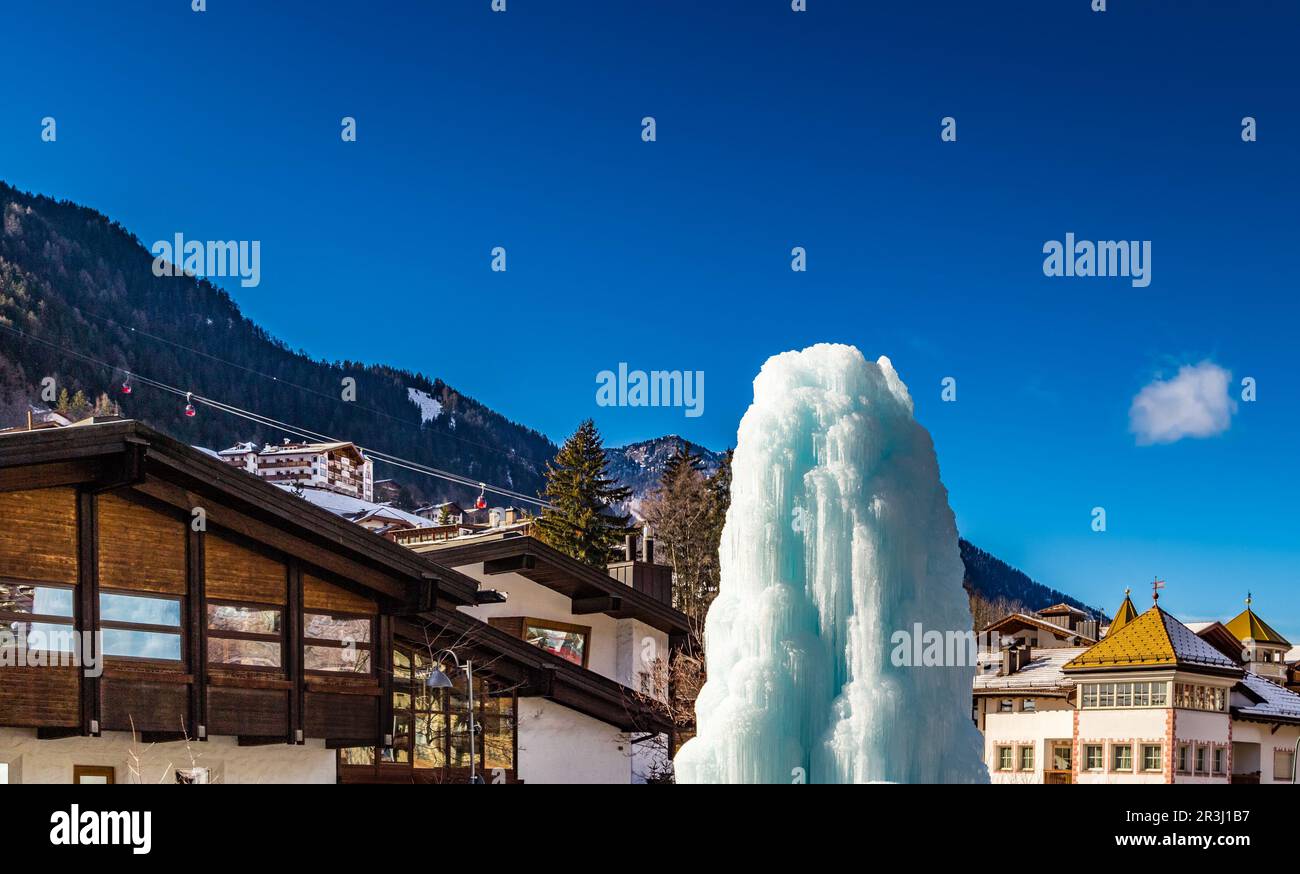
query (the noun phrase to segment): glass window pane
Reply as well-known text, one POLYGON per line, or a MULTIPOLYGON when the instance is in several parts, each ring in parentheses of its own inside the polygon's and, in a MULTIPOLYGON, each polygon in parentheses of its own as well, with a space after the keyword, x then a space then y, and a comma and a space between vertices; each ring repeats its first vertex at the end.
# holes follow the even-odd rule
POLYGON ((0 583, 0 612, 73 618, 74 605, 74 589, 33 585, 0 583))
POLYGON ((471 762, 471 750, 477 741, 470 736, 468 715, 452 714, 450 718, 449 733, 449 763, 450 767, 469 769, 471 762))
POLYGON ((440 768, 446 765, 446 753, 447 731, 445 715, 438 713, 417 714, 415 722, 415 753, 414 766, 420 768, 440 768))
POLYGON ((345 748, 340 751, 340 762, 346 766, 373 766, 375 762, 375 747, 356 747, 354 748, 345 748))
POLYGON ((181 622, 181 609, 179 600, 104 593, 100 594, 100 618, 102 622, 119 622, 137 624, 179 627, 181 622))
POLYGON ((381 761, 386 763, 405 764, 410 763, 410 755, 412 724, 411 715, 394 715, 393 747, 381 749, 381 761))
POLYGON ((514 696, 510 693, 488 695, 483 701, 483 708, 486 714, 505 715, 514 715, 514 696))
POLYGON ((526 628, 525 639, 530 643, 546 651, 559 656, 579 666, 583 665, 586 640, 586 635, 580 632, 566 631, 530 624, 526 628))
POLYGON ((307 645, 304 651, 304 666, 306 670, 348 673, 369 673, 370 665, 370 652, 352 647, 332 647, 307 645))
POLYGON ((403 679, 411 679, 411 661, 409 656, 399 650, 395 650, 393 657, 393 668, 395 677, 403 679))
POLYGON ((508 717, 487 716, 483 721, 484 764, 487 769, 501 768, 510 769, 514 767, 514 720, 508 717))
POLYGON ((309 613, 304 615, 304 636, 311 639, 329 640, 359 643, 369 643, 371 638, 371 629, 372 623, 370 619, 337 618, 326 615, 309 613))
POLYGON ((106 628, 102 630, 103 651, 106 656, 126 657, 171 661, 181 661, 181 637, 177 634, 111 629, 106 628))
POLYGON ((281 668, 281 644, 277 642, 242 640, 208 637, 208 659, 211 664, 235 665, 251 667, 281 668))
POLYGON ((281 630, 281 614, 279 610, 226 605, 210 605, 208 607, 208 626, 210 630, 256 634, 279 635, 281 630))

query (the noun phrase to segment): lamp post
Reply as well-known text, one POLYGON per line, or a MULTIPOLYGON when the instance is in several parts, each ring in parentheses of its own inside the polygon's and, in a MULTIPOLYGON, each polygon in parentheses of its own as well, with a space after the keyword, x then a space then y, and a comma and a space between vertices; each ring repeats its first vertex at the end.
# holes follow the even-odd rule
MULTIPOLYGON (((467 679, 471 765, 470 784, 480 783, 476 766, 476 741, 477 727, 474 709, 474 691, 472 661, 467 659, 463 664, 454 651, 447 649, 433 654, 432 658, 436 662, 441 661, 443 656, 448 656, 458 668, 464 671, 467 679)), ((428 689, 448 689, 453 687, 453 680, 435 666, 424 681, 428 689)))

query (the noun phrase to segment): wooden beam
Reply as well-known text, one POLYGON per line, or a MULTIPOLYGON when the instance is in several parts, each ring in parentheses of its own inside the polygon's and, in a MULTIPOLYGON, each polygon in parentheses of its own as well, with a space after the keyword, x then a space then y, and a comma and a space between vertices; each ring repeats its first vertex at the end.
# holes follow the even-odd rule
MULTIPOLYGON (((83 487, 78 491, 77 512, 78 583, 74 623, 84 646, 96 647, 97 636, 94 632, 99 626, 97 497, 83 487)), ((78 671, 80 696, 81 732, 85 735, 94 735, 100 721, 100 678, 88 676, 84 667, 78 671)), ((102 663, 103 656, 101 651, 93 654, 102 663)), ((89 662, 87 654, 83 652, 82 661, 89 662)))
POLYGON ((586 615, 600 613, 613 613, 622 611, 622 598, 618 596, 605 596, 575 598, 571 600, 572 605, 571 612, 575 615, 586 615))
POLYGON ((60 486, 77 485, 94 481, 99 477, 102 466, 98 459, 83 459, 72 461, 48 463, 22 467, 0 469, 0 492, 19 491, 60 486))
POLYGON ((536 566, 536 560, 534 556, 529 554, 521 554, 502 558, 485 560, 483 566, 485 575, 494 575, 508 573, 515 573, 528 570, 534 570, 536 566))
POLYGON ((83 730, 79 725, 78 727, 37 727, 37 740, 51 740, 82 736, 83 730))
POLYGON ((379 616, 376 621, 378 636, 374 650, 377 663, 372 666, 377 673, 380 680, 380 695, 378 713, 378 737, 381 745, 389 745, 384 743, 385 736, 391 733, 393 724, 392 708, 393 690, 393 618, 389 616, 379 616))
POLYGON ((205 534, 194 530, 192 525, 187 525, 187 597, 189 628, 189 649, 188 656, 190 672, 196 679, 190 686, 190 719, 189 730, 194 740, 207 741, 207 703, 206 684, 202 679, 207 676, 207 618, 205 574, 205 534), (204 729, 200 738, 200 725, 204 729))
POLYGON ((240 747, 253 747, 258 746, 281 745, 285 743, 284 736, 257 736, 241 735, 237 737, 237 745, 240 747))
POLYGON ((289 722, 286 742, 296 745, 299 731, 305 729, 304 717, 305 709, 305 677, 303 667, 304 650, 303 645, 304 627, 303 608, 303 578, 299 561, 291 559, 288 566, 288 601, 286 614, 285 669, 292 686, 289 696, 289 722))

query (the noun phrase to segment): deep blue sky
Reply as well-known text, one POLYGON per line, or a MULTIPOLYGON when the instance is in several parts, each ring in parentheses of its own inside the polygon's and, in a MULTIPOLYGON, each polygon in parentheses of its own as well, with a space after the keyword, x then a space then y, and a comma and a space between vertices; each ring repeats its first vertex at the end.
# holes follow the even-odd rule
POLYGON ((1108 13, 1091 13, 1088 0, 875 3, 809 0, 810 12, 794 15, 785 0, 510 1, 507 14, 491 14, 488 0, 352 3, 215 0, 199 15, 184 0, 45 2, 4 9, 6 88, 0 102, 0 179, 97 208, 149 241, 172 237, 262 240, 262 286, 229 289, 248 314, 286 342, 322 358, 380 361, 423 371, 558 439, 593 414, 612 444, 674 432, 719 449, 732 444, 756 371, 770 354, 822 340, 892 356, 933 436, 963 534, 1035 576, 1107 609, 1157 573, 1170 582, 1163 603, 1186 619, 1233 616, 1249 587, 1261 612, 1300 644, 1295 442, 1300 412, 1294 360, 1300 83, 1293 49, 1300 9, 1293 1, 1110 0, 1108 13), (1259 402, 1242 406, 1224 435, 1139 447, 1127 426, 1130 401, 1152 379, 1207 359, 1259 382, 1259 402), (706 415, 690 420, 678 410, 607 410, 594 406, 595 373, 618 364, 706 372, 706 415), (1152 239, 1153 283, 1142 290, 1121 279, 1045 279, 1041 246, 1071 230, 1082 239, 1152 239), (809 272, 789 271, 791 246, 808 247, 809 272), (509 273, 489 271, 489 250, 507 246, 509 273), (1259 142, 1240 141, 1241 116, 1259 118, 1259 142), (957 118, 958 143, 939 142, 939 119, 957 118), (942 377, 958 378, 958 403, 939 402, 942 377), (340 142, 342 116, 358 118, 358 143, 340 142), (58 143, 40 142, 40 118, 57 118, 58 143), (657 117, 659 142, 641 142, 640 119, 657 117), (1091 507, 1107 508, 1108 531, 1091 532, 1091 507))

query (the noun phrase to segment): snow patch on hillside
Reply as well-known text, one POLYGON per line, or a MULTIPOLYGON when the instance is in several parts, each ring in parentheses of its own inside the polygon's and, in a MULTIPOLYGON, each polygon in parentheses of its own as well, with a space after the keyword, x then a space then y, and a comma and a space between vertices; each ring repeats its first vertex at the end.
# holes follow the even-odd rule
POLYGON ((420 408, 422 424, 437 420, 442 411, 442 404, 426 392, 413 388, 408 388, 408 399, 420 408))

